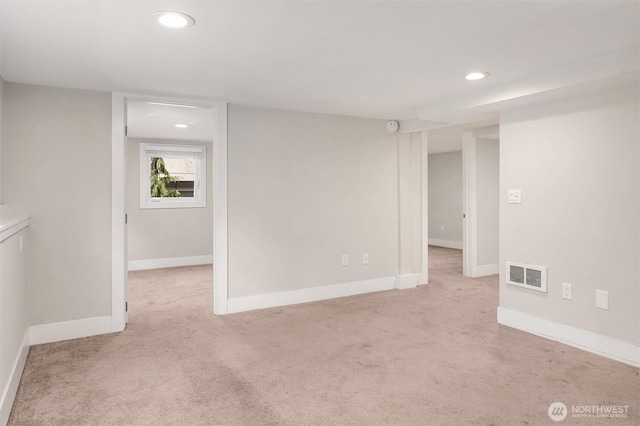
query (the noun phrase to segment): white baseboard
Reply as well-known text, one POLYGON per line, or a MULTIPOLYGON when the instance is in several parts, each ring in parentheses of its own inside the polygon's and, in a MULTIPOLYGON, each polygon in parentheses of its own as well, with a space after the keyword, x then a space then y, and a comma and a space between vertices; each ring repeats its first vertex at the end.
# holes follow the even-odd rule
POLYGON ((472 277, 474 278, 492 275, 499 274, 500 268, 500 264, 496 263, 497 264, 483 265, 478 265, 473 268, 472 277))
POLYGON ((419 282, 417 284, 418 286, 427 285, 428 283, 428 270, 427 270, 422 274, 421 274, 419 278, 419 282))
POLYGON ((2 383, 1 385, 5 386, 0 399, 0 425, 6 425, 8 421, 13 404, 24 368, 29 349, 29 330, 26 330, 23 340, 22 346, 11 369, 9 377, 6 384, 2 383))
POLYGON ((31 326, 29 330, 30 338, 30 344, 35 345, 92 336, 110 333, 112 332, 112 316, 104 316, 77 320, 53 323, 31 326))
POLYGON ((1 383, 0 386, 5 386, 0 399, 0 425, 5 425, 8 421, 13 403, 15 398, 26 361, 30 345, 34 345, 104 334, 112 332, 112 320, 111 316, 105 316, 78 320, 54 323, 32 326, 26 331, 21 348, 12 367, 7 383, 1 383))
POLYGON ((457 241, 445 240, 428 238, 428 244, 430 245, 448 248, 459 249, 463 249, 463 245, 462 241, 457 241))
POLYGON ((180 257, 172 258, 137 260, 132 260, 128 261, 128 270, 130 271, 154 269, 166 268, 184 266, 189 266, 209 264, 213 264, 213 255, 201 255, 199 256, 180 257))
POLYGON ((559 342, 640 368, 640 345, 583 329, 555 322, 527 314, 500 307, 497 308, 497 323, 508 326, 559 342))
POLYGON ((422 274, 405 274, 403 275, 396 275, 395 289, 402 289, 415 288, 422 279, 422 274))
POLYGON ((234 313, 259 309, 291 305, 355 295, 360 294, 395 289, 396 277, 392 276, 375 279, 351 282, 286 291, 244 297, 232 298, 228 299, 228 313, 234 313))

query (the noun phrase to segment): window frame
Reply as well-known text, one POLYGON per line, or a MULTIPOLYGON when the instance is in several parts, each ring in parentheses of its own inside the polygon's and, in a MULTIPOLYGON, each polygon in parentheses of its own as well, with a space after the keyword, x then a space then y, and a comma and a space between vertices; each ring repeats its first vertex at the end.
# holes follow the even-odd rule
POLYGON ((140 209, 161 209, 184 208, 205 208, 207 205, 207 159, 206 146, 167 144, 140 143, 140 209), (194 197, 151 197, 150 177, 151 169, 151 163, 150 159, 153 157, 182 158, 191 158, 193 155, 194 165, 194 197))

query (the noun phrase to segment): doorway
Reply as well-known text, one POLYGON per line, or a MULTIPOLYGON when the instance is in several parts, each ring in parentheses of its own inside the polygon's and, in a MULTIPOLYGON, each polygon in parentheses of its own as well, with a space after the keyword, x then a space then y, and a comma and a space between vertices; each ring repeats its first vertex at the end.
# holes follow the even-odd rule
MULTIPOLYGON (((211 207, 208 211, 210 228, 202 231, 210 234, 206 240, 210 246, 209 254, 213 270, 213 281, 212 285, 213 303, 212 309, 215 314, 227 314, 227 103, 207 102, 173 98, 118 94, 112 94, 112 307, 112 331, 124 330, 128 319, 127 306, 129 260, 128 251, 128 231, 129 213, 126 208, 139 208, 146 192, 141 189, 138 194, 141 200, 139 206, 131 206, 132 202, 127 202, 127 181, 134 177, 128 176, 127 159, 130 152, 142 153, 138 159, 143 159, 142 139, 151 139, 152 145, 148 155, 154 155, 153 148, 168 148, 161 138, 164 134, 174 141, 171 134, 157 132, 161 130, 150 120, 142 120, 142 114, 149 118, 164 114, 171 115, 170 111, 198 110, 210 127, 211 134, 210 151, 210 172, 201 184, 210 188, 210 199, 205 202, 211 207), (129 123, 128 118, 138 117, 139 123, 129 123), (134 125, 132 135, 128 127, 134 125), (127 113, 130 106, 132 114, 127 113)), ((156 266, 179 266, 167 264, 167 259, 180 262, 205 260, 193 258, 198 256, 176 256, 171 257, 154 257, 150 259, 132 259, 143 261, 136 265, 154 266, 153 262, 144 265, 144 261, 154 261, 156 266)), ((171 156, 177 159, 185 157, 184 146, 199 146, 192 141, 182 141, 174 146, 171 156)), ((192 175, 193 169, 183 163, 179 168, 187 179, 192 175)), ((176 132, 186 128, 174 124, 189 124, 183 122, 172 123, 169 131, 176 132)), ((152 244, 147 241, 136 247, 139 252, 137 256, 152 244)), ((197 192, 197 188, 183 188, 183 194, 197 192)), ((148 180, 137 178, 139 187, 148 180)), ((139 224, 151 219, 147 217, 140 219, 139 224)), ((201 130, 208 125, 196 126, 201 130)), ((205 165, 207 156, 203 154, 205 165)), ((193 197, 184 197, 182 201, 193 197)))
POLYGON ((428 181, 429 213, 428 236, 430 265, 446 269, 449 273, 462 274, 463 224, 463 189, 462 130, 454 129, 429 130, 428 165, 429 183, 428 181))
MULTIPOLYGON (((213 227, 212 186, 207 184, 207 175, 212 169, 212 146, 214 131, 211 109, 183 105, 132 100, 127 102, 126 188, 128 275, 128 311, 133 311, 137 306, 146 305, 158 300, 156 286, 162 285, 162 292, 167 301, 175 301, 174 296, 183 291, 183 282, 189 281, 189 267, 170 271, 163 268, 171 268, 213 264, 213 227), (162 269, 153 280, 154 274, 139 272, 162 269), (174 275, 176 279, 166 282, 161 278, 174 275), (132 277, 138 285, 137 289, 132 287, 132 277)), ((196 274, 210 284, 213 280, 211 268, 205 268, 208 272, 196 274)), ((207 299, 213 296, 211 291, 207 299)))
POLYGON ((446 269, 450 272, 474 278, 499 273, 499 125, 494 125, 477 127, 470 123, 427 130, 428 146, 428 235, 430 262, 436 262, 441 266, 446 263, 446 269))
POLYGON ((499 125, 468 130, 463 133, 463 207, 465 216, 463 230, 463 272, 465 276, 475 278, 499 273, 499 195, 500 191, 499 172, 499 125))

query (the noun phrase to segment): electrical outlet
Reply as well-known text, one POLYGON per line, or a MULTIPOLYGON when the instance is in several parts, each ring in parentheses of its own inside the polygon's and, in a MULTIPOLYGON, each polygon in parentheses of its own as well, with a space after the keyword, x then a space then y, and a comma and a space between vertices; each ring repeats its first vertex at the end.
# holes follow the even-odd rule
POLYGON ((348 256, 347 254, 343 254, 342 257, 342 266, 348 266, 348 261, 349 263, 348 256))
POLYGON ((508 194, 508 203, 511 204, 521 204, 522 200, 521 195, 521 189, 509 189, 508 194))
POLYGON ((362 263, 365 265, 369 264, 369 258, 368 253, 363 253, 363 256, 362 263))
POLYGON ((565 299, 571 300, 572 298, 572 284, 568 283, 562 283, 562 298, 565 299))
POLYGON ((608 310, 608 291, 600 290, 596 290, 596 307, 601 309, 608 310))
POLYGON ((443 224, 440 225, 440 230, 443 231, 445 230, 445 225, 443 224))

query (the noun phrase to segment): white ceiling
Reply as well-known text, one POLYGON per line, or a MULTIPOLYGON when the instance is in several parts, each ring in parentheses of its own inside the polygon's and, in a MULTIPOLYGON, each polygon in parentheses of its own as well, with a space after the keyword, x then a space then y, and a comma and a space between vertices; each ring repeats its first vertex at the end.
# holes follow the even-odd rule
POLYGON ((419 119, 449 122, 493 117, 501 102, 639 70, 639 2, 604 1, 507 1, 344 2, 274 1, 244 2, 189 1, 3 0, 1 74, 7 81, 75 88, 219 100, 258 106, 389 119, 419 119), (151 19, 152 12, 165 9, 180 10, 194 17, 197 25, 185 30, 170 30, 157 26, 151 19), (470 70, 490 71, 492 77, 472 83, 462 77, 470 70), (483 114, 471 117, 464 113, 480 108, 483 114))
POLYGON ((178 105, 162 104, 138 101, 128 101, 127 106, 127 117, 128 137, 134 138, 165 139, 212 142, 214 137, 213 116, 213 111, 209 109, 188 107, 178 105), (174 124, 186 124, 188 128, 176 128, 174 124))

